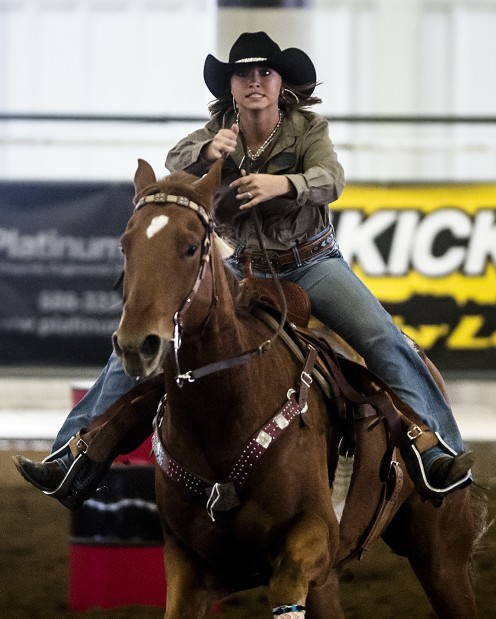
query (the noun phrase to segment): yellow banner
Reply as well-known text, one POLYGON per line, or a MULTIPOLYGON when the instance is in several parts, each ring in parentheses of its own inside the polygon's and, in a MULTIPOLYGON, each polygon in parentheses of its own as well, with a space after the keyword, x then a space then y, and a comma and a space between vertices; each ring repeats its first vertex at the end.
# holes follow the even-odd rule
POLYGON ((332 210, 342 212, 337 230, 337 238, 343 252, 357 273, 383 302, 403 302, 414 294, 453 297, 460 305, 472 300, 478 303, 496 303, 496 185, 410 186, 349 185, 338 201, 331 206, 332 210), (392 239, 386 256, 379 257, 377 248, 378 236, 389 231, 392 239), (442 244, 436 249, 436 242, 442 244))
POLYGON ((394 315, 395 321, 426 350, 442 340, 450 350, 485 350, 496 347, 496 332, 492 326, 496 301, 496 184, 414 185, 357 185, 349 185, 337 202, 330 205, 334 214, 337 240, 345 257, 352 266, 355 272, 384 304, 409 306, 407 319, 402 315, 394 315), (410 299, 428 298, 431 307, 449 299, 456 310, 443 320, 442 309, 429 320, 412 327, 414 317, 410 299))

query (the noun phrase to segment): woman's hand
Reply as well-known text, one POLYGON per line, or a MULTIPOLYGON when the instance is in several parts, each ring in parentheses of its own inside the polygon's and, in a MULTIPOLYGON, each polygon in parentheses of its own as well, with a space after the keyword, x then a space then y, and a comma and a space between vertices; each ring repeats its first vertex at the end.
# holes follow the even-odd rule
POLYGON ((230 129, 220 129, 213 139, 205 148, 203 154, 204 158, 209 162, 213 162, 229 154, 233 153, 236 147, 239 131, 239 126, 235 122, 230 129))
POLYGON ((283 196, 291 196, 294 190, 293 185, 285 175, 261 174, 248 174, 242 169, 240 178, 229 184, 230 188, 237 188, 237 199, 244 202, 239 209, 247 209, 255 206, 272 198, 283 196))

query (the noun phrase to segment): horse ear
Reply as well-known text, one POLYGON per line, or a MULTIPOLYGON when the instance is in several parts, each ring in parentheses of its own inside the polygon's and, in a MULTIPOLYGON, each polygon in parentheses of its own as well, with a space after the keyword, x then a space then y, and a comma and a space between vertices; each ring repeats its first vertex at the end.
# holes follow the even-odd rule
POLYGON ((223 160, 219 159, 212 164, 207 174, 205 175, 199 180, 194 183, 195 189, 201 193, 206 195, 210 198, 208 202, 212 202, 212 199, 216 192, 221 182, 221 172, 223 160))
POLYGON ((149 163, 142 159, 138 159, 138 167, 135 174, 134 181, 135 189, 137 195, 143 189, 157 182, 156 176, 153 169, 149 163))

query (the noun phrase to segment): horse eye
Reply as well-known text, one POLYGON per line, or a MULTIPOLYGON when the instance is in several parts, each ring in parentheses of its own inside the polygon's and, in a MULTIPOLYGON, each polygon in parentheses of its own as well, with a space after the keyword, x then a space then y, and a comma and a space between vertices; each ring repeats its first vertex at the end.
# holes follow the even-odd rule
POLYGON ((196 252, 198 248, 198 246, 196 245, 189 245, 186 251, 186 256, 193 256, 196 252))
POLYGON ((122 295, 123 291, 124 273, 124 270, 122 270, 118 278, 114 284, 113 286, 113 290, 122 292, 121 293, 122 295))

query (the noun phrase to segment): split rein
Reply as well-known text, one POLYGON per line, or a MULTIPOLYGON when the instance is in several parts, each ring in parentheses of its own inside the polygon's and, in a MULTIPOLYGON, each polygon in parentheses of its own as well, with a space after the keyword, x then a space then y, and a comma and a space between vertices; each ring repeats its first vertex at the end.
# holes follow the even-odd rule
MULTIPOLYGON (((174 356, 176 368, 176 383, 180 388, 187 382, 193 383, 198 379, 223 370, 228 369, 244 364, 270 350, 274 342, 280 335, 284 327, 287 315, 287 308, 285 295, 272 267, 262 238, 257 208, 252 209, 255 227, 260 246, 266 260, 270 267, 272 277, 276 283, 281 298, 283 310, 278 326, 271 338, 262 342, 259 346, 228 359, 210 363, 197 369, 181 373, 179 361, 179 350, 181 345, 183 330, 183 317, 193 301, 206 274, 208 264, 211 263, 212 273, 214 273, 211 257, 212 247, 212 237, 215 231, 215 223, 212 217, 205 208, 185 196, 162 193, 157 193, 142 197, 136 204, 134 212, 151 203, 163 205, 172 203, 193 210, 198 216, 205 229, 205 235, 202 245, 199 269, 194 283, 184 302, 174 316, 174 336, 172 340, 174 349, 174 356)), ((215 278, 213 294, 215 296, 215 278)))

